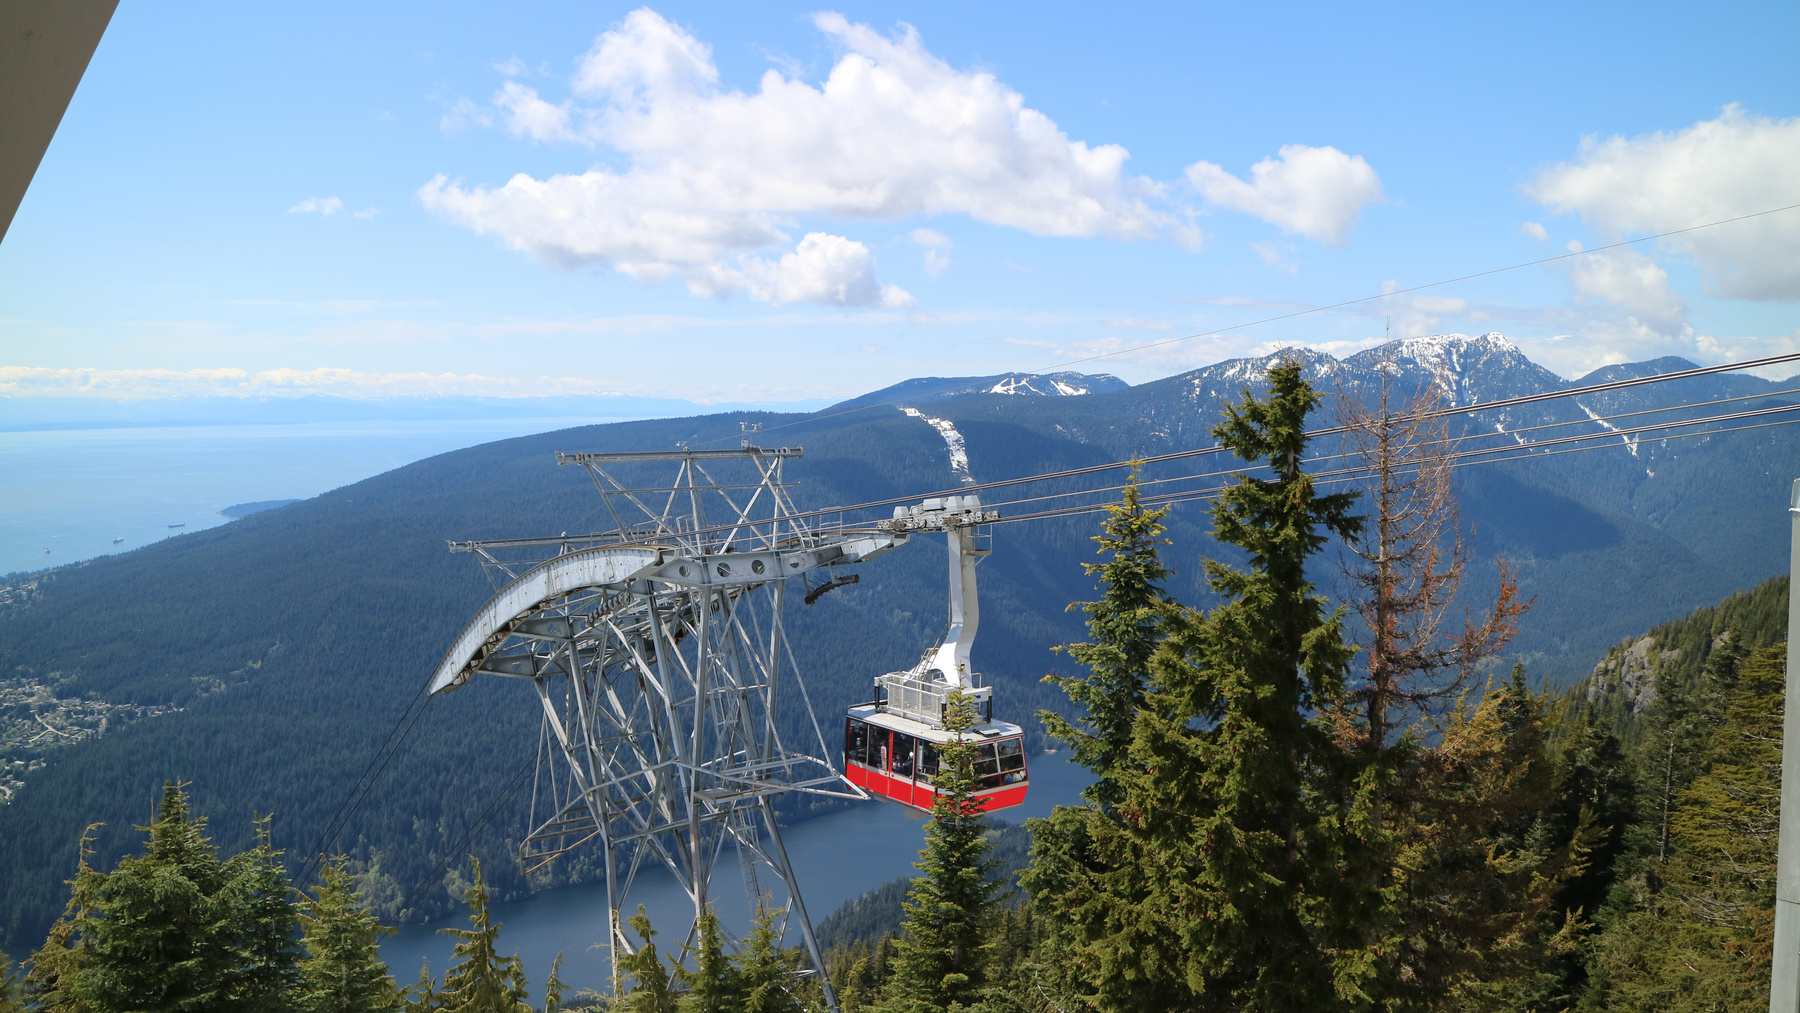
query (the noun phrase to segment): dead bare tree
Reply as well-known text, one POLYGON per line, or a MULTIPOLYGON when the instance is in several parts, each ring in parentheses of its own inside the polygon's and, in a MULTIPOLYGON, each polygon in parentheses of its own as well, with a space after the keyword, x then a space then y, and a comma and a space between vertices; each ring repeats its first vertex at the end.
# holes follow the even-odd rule
POLYGON ((1518 619, 1533 603, 1519 600, 1516 580, 1501 559, 1499 589, 1493 605, 1478 616, 1466 609, 1461 631, 1448 630, 1448 617, 1461 586, 1466 559, 1453 474, 1455 455, 1445 418, 1437 413, 1446 406, 1443 395, 1431 385, 1412 392, 1397 391, 1399 370, 1390 353, 1381 363, 1379 387, 1368 402, 1341 388, 1336 401, 1338 422, 1345 428, 1344 455, 1365 472, 1365 494, 1373 512, 1362 538, 1348 546, 1356 561, 1345 567, 1358 592, 1354 603, 1367 629, 1363 655, 1367 679, 1346 701, 1363 726, 1343 731, 1361 750, 1385 750, 1394 728, 1403 728, 1438 702, 1457 695, 1483 660, 1495 656, 1517 632, 1518 619))

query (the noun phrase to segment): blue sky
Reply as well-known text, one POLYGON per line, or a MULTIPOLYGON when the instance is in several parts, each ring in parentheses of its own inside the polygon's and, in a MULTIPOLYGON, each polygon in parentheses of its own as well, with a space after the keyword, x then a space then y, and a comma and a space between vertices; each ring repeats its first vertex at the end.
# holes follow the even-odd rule
POLYGON ((1800 8, 1792 4, 1386 5, 741 5, 158 4, 124 0, 0 250, 0 394, 520 394, 608 391, 714 401, 848 397, 910 376, 1028 371, 1193 333, 1194 340, 1079 364, 1136 382, 1288 343, 1352 351, 1383 335, 1500 331, 1558 373, 1667 354, 1714 362, 1800 348, 1800 211, 1264 326, 1241 325, 1269 316, 1800 202, 1800 8))

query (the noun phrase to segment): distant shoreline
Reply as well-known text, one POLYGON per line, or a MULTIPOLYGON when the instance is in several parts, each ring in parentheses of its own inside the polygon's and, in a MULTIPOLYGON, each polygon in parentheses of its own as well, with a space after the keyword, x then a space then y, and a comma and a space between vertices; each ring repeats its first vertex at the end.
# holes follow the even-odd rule
POLYGON ((279 499, 273 500, 242 503, 229 506, 217 511, 219 515, 234 519, 237 519, 303 501, 299 499, 279 499))

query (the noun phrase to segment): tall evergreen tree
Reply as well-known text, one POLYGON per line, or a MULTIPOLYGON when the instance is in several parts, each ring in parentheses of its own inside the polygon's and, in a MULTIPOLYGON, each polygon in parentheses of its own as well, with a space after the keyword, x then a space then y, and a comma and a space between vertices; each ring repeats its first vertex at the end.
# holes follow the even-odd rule
POLYGON ((294 1008, 300 981, 299 917, 279 851, 273 847, 270 816, 255 817, 255 846, 249 851, 228 860, 234 900, 240 909, 240 955, 233 991, 243 1001, 245 1009, 257 1013, 277 1013, 294 1008))
POLYGON ((545 984, 545 997, 541 1013, 560 1013, 564 1009, 566 987, 560 976, 560 968, 563 958, 563 953, 559 951, 547 973, 545 984))
POLYGON ((441 1008, 440 999, 436 981, 431 972, 428 960, 422 961, 418 979, 411 985, 402 990, 402 999, 406 1013, 433 1013, 441 1008))
POLYGON ((440 1008, 449 1013, 529 1013, 522 965, 517 955, 502 958, 496 945, 501 924, 492 921, 487 908, 489 900, 479 860, 471 856, 474 883, 465 891, 464 900, 469 905, 471 929, 446 928, 438 931, 457 940, 452 952, 457 962, 447 969, 438 998, 440 1008))
POLYGON ((1100 599, 1075 605, 1087 614, 1090 641, 1058 647, 1088 671, 1083 675, 1047 675, 1045 680, 1057 684, 1084 713, 1086 727, 1080 727, 1050 710, 1038 713, 1050 735, 1072 745, 1073 758, 1098 776, 1084 792, 1084 797, 1105 809, 1118 804, 1120 788, 1112 773, 1125 762, 1138 709, 1143 707, 1149 660, 1159 641, 1164 601, 1163 583, 1171 572, 1160 561, 1157 546, 1170 543, 1162 537, 1167 507, 1149 510, 1143 505, 1137 472, 1134 468, 1118 504, 1109 505, 1101 534, 1093 537, 1105 562, 1082 564, 1086 573, 1099 577, 1100 599))
POLYGON ((631 917, 630 924, 643 941, 635 952, 617 958, 616 963, 625 980, 615 981, 615 1006, 623 1013, 679 1013, 679 998, 671 983, 669 970, 665 966, 654 940, 656 935, 641 904, 637 913, 631 917))
POLYGON ((1240 458, 1267 469, 1268 478, 1240 474, 1212 511, 1215 536, 1249 556, 1244 570, 1206 561, 1207 584, 1225 602, 1208 614, 1170 608, 1164 641, 1151 661, 1152 684, 1135 726, 1128 762, 1116 772, 1120 799, 1114 811, 1032 825, 1039 835, 1027 887, 1062 929, 1101 1010, 1173 1009, 1324 1010, 1369 1006, 1380 996, 1395 923, 1391 891, 1367 872, 1388 867, 1388 845, 1366 820, 1380 772, 1359 768, 1317 716, 1339 697, 1353 649, 1345 643, 1341 612, 1332 612, 1307 579, 1306 563, 1333 534, 1353 538, 1360 529, 1349 494, 1319 494, 1302 468, 1306 445, 1305 421, 1320 399, 1291 360, 1270 369, 1268 394, 1231 404, 1213 434, 1240 458))
POLYGON ((259 821, 257 847, 222 862, 204 833, 206 819, 190 816, 188 798, 183 786, 172 782, 166 785, 144 854, 124 856, 112 873, 103 874, 86 865, 87 841, 73 886, 70 908, 32 962, 45 1009, 108 1011, 206 1011, 210 1013, 269 1013, 291 1009, 291 988, 297 973, 295 918, 278 855, 269 842, 266 821, 259 821))
POLYGON ((1643 825, 1648 832, 1644 850, 1653 852, 1655 864, 1668 861, 1671 823, 1679 795, 1700 776, 1713 729, 1718 727, 1737 687, 1739 670, 1749 653, 1735 630, 1727 630, 1707 657, 1698 679, 1683 681, 1672 677, 1672 670, 1658 675, 1655 698, 1645 715, 1648 734, 1641 750, 1637 781, 1645 788, 1640 799, 1643 825))
POLYGON ((736 959, 735 977, 741 990, 741 1005, 729 1008, 744 1013, 803 1013, 804 1007, 794 989, 795 975, 802 958, 797 948, 782 948, 775 920, 784 911, 770 910, 760 902, 752 929, 736 959))
POLYGON ((301 963, 300 1006, 305 1013, 370 1013, 399 1009, 402 997, 379 952, 380 939, 395 930, 380 924, 356 889, 343 854, 326 861, 321 870, 322 882, 307 901, 301 919, 306 956, 301 963))
POLYGON ((90 867, 87 861, 93 853, 94 835, 100 824, 89 824, 78 844, 78 862, 75 877, 67 882, 71 889, 71 895, 63 913, 52 926, 43 945, 27 962, 26 986, 38 1008, 55 1013, 86 1013, 88 1007, 76 994, 81 972, 90 962, 87 942, 81 931, 92 911, 94 890, 105 878, 90 867))
POLYGON ((995 925, 997 886, 995 881, 996 863, 987 858, 989 847, 983 803, 973 797, 975 745, 964 737, 978 722, 972 703, 962 692, 951 692, 942 724, 952 738, 941 750, 939 770, 933 781, 937 792, 926 830, 926 842, 905 907, 906 914, 882 1008, 890 1013, 933 1013, 977 1002, 983 990, 989 936, 995 925))
POLYGON ((690 969, 682 964, 677 964, 672 968, 674 976, 686 989, 682 1000, 684 1013, 739 1013, 745 1006, 745 983, 736 963, 728 952, 716 915, 710 909, 700 918, 697 944, 691 952, 695 965, 690 969))

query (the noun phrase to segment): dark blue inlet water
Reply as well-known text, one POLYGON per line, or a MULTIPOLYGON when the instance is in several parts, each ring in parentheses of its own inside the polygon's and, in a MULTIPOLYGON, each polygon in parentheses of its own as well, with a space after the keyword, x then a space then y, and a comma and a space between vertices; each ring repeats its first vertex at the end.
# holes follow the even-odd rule
MULTIPOLYGON (((798 875, 803 899, 815 924, 847 901, 895 878, 911 875, 923 840, 923 817, 894 803, 870 801, 849 809, 783 828, 783 839, 798 875)), ((593 884, 548 891, 514 903, 491 905, 491 916, 502 923, 500 951, 518 951, 525 963, 534 994, 539 996, 548 967, 559 952, 563 954, 562 977, 571 987, 603 989, 609 977, 609 955, 594 944, 605 939, 605 887, 593 884)), ((1031 787, 1026 803, 998 814, 1011 822, 1049 815, 1052 806, 1075 804, 1091 777, 1085 769, 1068 762, 1066 751, 1033 758, 1031 787)), ((467 927, 466 915, 427 925, 406 926, 382 946, 382 953, 400 984, 416 981, 421 961, 427 960, 437 977, 449 966, 452 940, 436 933, 442 927, 467 927)), ((653 924, 676 934, 684 932, 692 911, 688 901, 665 871, 647 868, 640 871, 627 904, 644 904, 653 924)), ((727 849, 712 884, 716 912, 729 930, 740 935, 748 929, 750 904, 735 855, 727 849)), ((659 937, 659 948, 678 950, 682 939, 659 937)), ((778 884, 765 869, 760 886, 772 892, 778 884)), ((798 933, 790 932, 789 943, 798 944, 798 933)))

